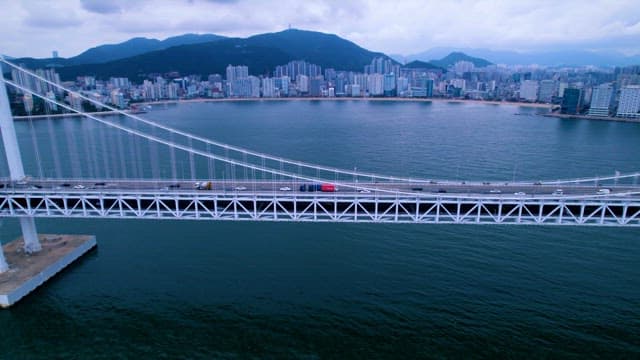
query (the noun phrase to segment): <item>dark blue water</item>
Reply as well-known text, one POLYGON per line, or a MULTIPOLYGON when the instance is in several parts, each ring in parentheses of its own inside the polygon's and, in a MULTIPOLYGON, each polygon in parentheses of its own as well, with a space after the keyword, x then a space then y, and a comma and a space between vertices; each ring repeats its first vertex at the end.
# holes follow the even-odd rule
MULTIPOLYGON (((45 220, 37 220, 40 232, 97 234, 99 249, 11 309, 0 312, 0 359, 47 358, 456 358, 559 358, 640 358, 640 230, 632 229, 568 227, 254 223, 170 221, 45 220)), ((640 169, 640 126, 636 124, 555 119, 535 115, 538 110, 505 106, 435 103, 295 102, 245 102, 169 106, 146 115, 165 123, 226 142, 282 156, 329 165, 396 175, 472 179, 540 179, 601 175, 640 169)), ((19 235, 17 221, 5 219, 0 230, 2 242, 19 235)), ((66 120, 54 123, 55 132, 71 125, 82 136, 82 121, 66 120)), ((47 134, 45 122, 34 124, 39 138, 47 134)), ((17 124, 21 136, 29 136, 28 123, 17 124)))

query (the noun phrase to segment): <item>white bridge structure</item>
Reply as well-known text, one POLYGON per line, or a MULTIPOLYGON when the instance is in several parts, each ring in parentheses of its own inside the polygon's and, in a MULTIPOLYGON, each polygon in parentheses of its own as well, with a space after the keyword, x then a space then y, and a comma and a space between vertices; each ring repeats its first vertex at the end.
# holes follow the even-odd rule
MULTIPOLYGON (((12 80, 0 77, 0 127, 8 169, 0 180, 0 217, 16 217, 20 219, 27 252, 40 250, 34 218, 138 218, 161 219, 397 223, 442 224, 507 224, 640 227, 640 172, 604 177, 546 181, 493 182, 406 178, 336 168, 287 159, 229 145, 182 131, 108 105, 87 94, 70 90, 43 76, 0 58, 0 63, 12 70, 12 80), (38 120, 27 116, 30 132, 17 137, 10 108, 7 84, 24 101, 38 102, 53 116, 38 120), (75 113, 78 121, 60 123, 52 114, 64 110, 75 113), (84 112, 79 104, 83 103, 111 112, 111 117, 84 112), (63 136, 53 130, 62 126, 64 130, 63 136), (23 165, 22 154, 31 154, 23 165)), ((0 250, 0 273, 7 268, 0 250)))

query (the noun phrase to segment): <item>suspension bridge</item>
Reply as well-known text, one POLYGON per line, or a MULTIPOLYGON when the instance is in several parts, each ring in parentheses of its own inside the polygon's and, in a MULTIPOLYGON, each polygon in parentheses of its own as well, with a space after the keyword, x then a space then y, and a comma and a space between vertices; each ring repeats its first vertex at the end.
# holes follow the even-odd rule
MULTIPOLYGON (((409 178, 336 168, 283 158, 223 143, 173 128, 107 104, 84 92, 73 91, 39 74, 0 58, 1 63, 12 70, 12 79, 0 78, 0 126, 6 163, 0 166, 0 217, 19 217, 24 239, 24 251, 34 254, 41 249, 34 218, 140 218, 159 219, 397 223, 506 224, 640 227, 640 172, 603 177, 542 181, 499 182, 409 178), (16 135, 7 92, 8 86, 27 99, 41 99, 48 111, 66 111, 76 114, 78 121, 59 124, 51 117, 45 118, 46 126, 34 126, 35 118, 27 116, 28 131, 16 135), (110 116, 82 111, 82 102, 110 112, 110 116)), ((0 273, 7 270, 8 266, 0 249, 0 273)))

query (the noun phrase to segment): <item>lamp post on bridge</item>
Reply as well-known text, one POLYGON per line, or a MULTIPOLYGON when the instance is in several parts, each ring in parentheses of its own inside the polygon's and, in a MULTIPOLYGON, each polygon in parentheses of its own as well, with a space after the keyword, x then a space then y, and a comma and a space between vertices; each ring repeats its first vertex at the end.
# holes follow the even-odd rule
MULTIPOLYGON (((4 147, 10 174, 11 181, 19 181, 24 179, 25 175, 13 120, 10 109, 9 98, 6 89, 6 84, 1 70, 0 72, 0 128, 2 135, 2 140, 4 147)), ((33 253, 41 250, 41 246, 38 237, 34 217, 20 217, 20 221, 24 242, 24 248, 27 253, 33 253)), ((3 264, 6 268, 6 262, 4 258, 4 254, 0 254, 0 272, 3 272, 3 264)), ((0 252, 2 252, 1 246, 0 252)))

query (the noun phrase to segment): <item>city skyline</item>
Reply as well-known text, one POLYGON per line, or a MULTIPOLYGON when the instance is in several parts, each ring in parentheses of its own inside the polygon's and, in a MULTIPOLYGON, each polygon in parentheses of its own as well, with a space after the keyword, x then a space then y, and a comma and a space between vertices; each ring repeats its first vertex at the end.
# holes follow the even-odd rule
POLYGON ((279 31, 290 27, 333 33, 368 49, 389 54, 411 55, 436 47, 470 47, 520 51, 549 51, 561 49, 615 51, 630 55, 640 54, 640 45, 635 41, 640 35, 640 12, 633 1, 600 1, 587 4, 579 1, 554 2, 522 1, 516 4, 505 1, 471 1, 433 2, 405 1, 391 4, 373 1, 351 1, 345 4, 327 0, 310 4, 300 4, 293 1, 281 3, 277 8, 268 3, 246 0, 195 0, 178 2, 116 1, 69 0, 57 2, 5 2, 3 8, 8 15, 0 25, 3 36, 0 46, 0 53, 18 57, 50 57, 54 50, 62 57, 74 56, 89 48, 107 43, 118 43, 134 37, 144 37, 161 39, 183 33, 211 33, 232 37, 244 37, 259 33, 279 31))

